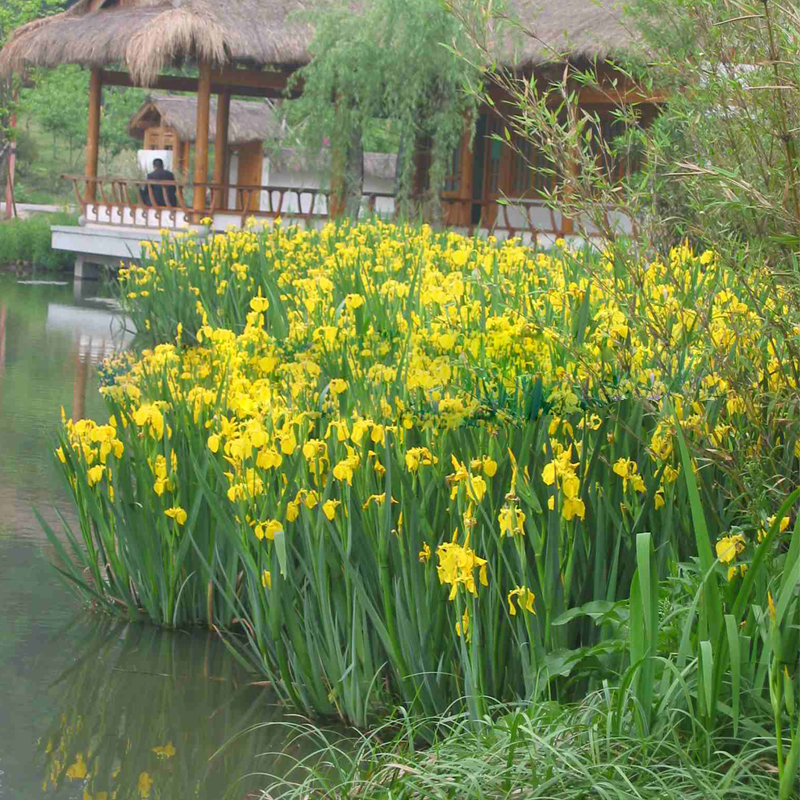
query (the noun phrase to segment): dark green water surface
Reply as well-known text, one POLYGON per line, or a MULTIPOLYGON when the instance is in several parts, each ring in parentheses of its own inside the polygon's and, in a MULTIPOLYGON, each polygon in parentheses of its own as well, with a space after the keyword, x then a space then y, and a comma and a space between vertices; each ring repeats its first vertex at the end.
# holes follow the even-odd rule
POLYGON ((220 748, 251 725, 282 718, 269 692, 250 684, 218 639, 200 632, 167 632, 143 625, 121 622, 87 611, 65 587, 51 566, 52 552, 34 514, 35 507, 55 529, 59 512, 72 523, 76 521, 51 453, 62 406, 68 416, 105 419, 94 370, 103 357, 128 342, 119 316, 97 296, 103 293, 96 283, 79 292, 71 285, 22 285, 0 274, 0 800, 128 800, 216 800, 259 796, 256 790, 270 786, 270 778, 250 773, 283 774, 303 752, 288 740, 287 729, 272 724, 234 739, 220 754, 220 748), (90 294, 94 299, 75 298, 77 293, 90 294))

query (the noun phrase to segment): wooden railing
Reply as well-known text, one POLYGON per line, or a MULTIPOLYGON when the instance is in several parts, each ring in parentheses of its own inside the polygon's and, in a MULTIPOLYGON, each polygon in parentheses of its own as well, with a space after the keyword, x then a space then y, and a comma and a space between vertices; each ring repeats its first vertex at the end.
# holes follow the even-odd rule
POLYGON ((186 185, 177 181, 152 181, 115 177, 88 178, 84 176, 62 175, 63 179, 72 181, 76 198, 88 222, 137 227, 178 228, 191 219, 191 202, 185 195, 186 185), (166 201, 172 188, 175 194, 175 206, 156 205, 157 186, 166 201), (149 204, 143 201, 143 195, 149 199, 149 204))
MULTIPOLYGON (((64 179, 72 182, 76 198, 89 222, 136 227, 179 228, 188 223, 198 223, 202 218, 223 215, 227 224, 237 218, 241 225, 248 218, 285 216, 310 222, 327 219, 331 192, 326 189, 238 184, 184 183, 177 181, 153 181, 116 177, 89 177, 63 174, 64 179), (193 209, 194 194, 199 191, 204 193, 203 210, 193 209), (174 193, 175 205, 169 204, 171 189, 174 193), (160 193, 164 204, 155 203, 160 193), (142 202, 145 196, 151 203, 142 202)), ((362 207, 365 212, 390 214, 394 199, 393 194, 372 192, 363 194, 362 207)))
MULTIPOLYGON (((153 181, 116 177, 87 178, 83 176, 65 175, 65 179, 72 181, 76 197, 88 222, 133 227, 179 229, 188 224, 198 224, 202 218, 211 217, 222 227, 232 224, 243 225, 248 218, 274 218, 280 216, 312 224, 328 219, 332 192, 326 189, 238 184, 186 183, 178 181, 153 181), (203 211, 193 209, 194 194, 199 191, 204 193, 203 211), (159 189, 165 203, 174 192, 175 205, 156 205, 159 189)), ((471 235, 477 232, 488 232, 503 237, 520 237, 535 244, 540 237, 554 238, 576 232, 574 222, 535 199, 510 200, 503 202, 442 197, 442 220, 445 225, 471 235)), ((362 213, 395 218, 394 194, 372 192, 362 195, 362 213)))
POLYGON ((572 230, 570 220, 560 213, 548 207, 540 200, 519 199, 500 202, 493 200, 477 200, 458 198, 442 197, 443 220, 446 225, 462 230, 470 236, 479 231, 485 231, 510 238, 517 237, 531 240, 534 244, 540 236, 558 237, 570 234, 572 230))

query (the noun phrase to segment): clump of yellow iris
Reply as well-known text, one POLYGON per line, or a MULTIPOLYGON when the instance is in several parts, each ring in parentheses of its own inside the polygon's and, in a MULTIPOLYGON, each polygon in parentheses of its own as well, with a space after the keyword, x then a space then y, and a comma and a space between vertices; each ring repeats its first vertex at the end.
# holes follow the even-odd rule
MULTIPOLYGON (((429 498, 439 494, 466 530, 466 540, 414 542, 412 554, 423 569, 436 553, 438 578, 454 600, 461 587, 474 601, 491 565, 468 546, 471 528, 523 549, 536 531, 534 495, 546 497, 548 510, 571 529, 586 523, 589 492, 601 492, 586 476, 587 449, 600 448, 601 485, 622 487, 624 503, 642 503, 650 474, 662 476, 652 495, 656 511, 672 497, 679 470, 675 445, 675 415, 693 443, 722 452, 735 447, 734 435, 751 413, 747 390, 776 390, 783 344, 763 339, 759 314, 711 255, 680 247, 625 277, 605 255, 588 266, 583 255, 561 248, 537 254, 518 240, 487 241, 378 221, 306 231, 279 224, 263 234, 251 228, 212 236, 205 244, 188 235, 150 249, 143 263, 119 273, 125 308, 154 343, 104 392, 126 411, 122 420, 148 449, 153 498, 180 526, 187 523, 177 490, 193 477, 190 465, 171 461, 169 440, 177 434, 176 414, 186 408, 203 444, 203 454, 224 469, 227 499, 254 547, 269 548, 279 530, 288 536, 311 514, 331 527, 351 525, 350 508, 391 520, 391 531, 402 545, 403 525, 416 511, 417 494, 400 492, 386 505, 385 476, 391 460, 406 482, 429 498), (541 413, 550 414, 544 452, 529 473, 510 450, 491 446, 496 437, 537 421, 497 398, 516 398, 525 381, 542 383, 541 413), (613 439, 602 401, 587 409, 587 397, 642 399, 652 422, 637 453, 613 439), (763 366, 734 388, 724 377, 735 344, 735 358, 763 366), (494 476, 513 462, 510 490, 494 476)), ((114 482, 113 462, 126 456, 115 427, 68 422, 70 453, 60 448, 60 460, 83 459, 92 491, 114 482)), ((532 578, 509 572, 498 577, 513 617, 518 608, 533 612, 532 578)), ((716 544, 720 561, 732 565, 744 544, 732 536, 716 544)), ((791 300, 779 287, 772 303, 778 314, 791 300)), ((465 611, 457 625, 469 636, 469 614, 465 611)))

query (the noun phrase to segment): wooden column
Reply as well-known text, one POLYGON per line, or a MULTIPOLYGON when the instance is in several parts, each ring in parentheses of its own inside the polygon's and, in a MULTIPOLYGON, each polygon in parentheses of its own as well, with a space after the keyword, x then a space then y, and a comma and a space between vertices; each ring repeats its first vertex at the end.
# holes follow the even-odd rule
MULTIPOLYGON (((92 69, 90 80, 87 136, 85 175, 89 180, 97 177, 98 163, 102 86, 102 77, 99 69, 92 69)), ((96 198, 96 182, 87 182, 87 197, 89 202, 94 202, 96 198)))
POLYGON ((84 357, 81 356, 80 349, 80 342, 75 342, 75 369, 73 381, 73 396, 72 419, 76 421, 85 418, 85 407, 87 380, 89 368, 88 363, 91 356, 90 352, 91 344, 90 341, 89 348, 84 357))
MULTIPOLYGON (((230 106, 231 98, 230 91, 225 91, 218 94, 215 136, 215 151, 213 184, 228 185, 226 172, 227 160, 230 106)), ((226 209, 227 203, 225 188, 216 190, 213 205, 214 209, 226 209)))
POLYGON ((207 183, 210 105, 211 83, 211 65, 206 59, 200 59, 199 70, 196 131, 193 208, 194 212, 193 219, 194 223, 198 223, 204 216, 205 204, 205 187, 196 185, 207 183))

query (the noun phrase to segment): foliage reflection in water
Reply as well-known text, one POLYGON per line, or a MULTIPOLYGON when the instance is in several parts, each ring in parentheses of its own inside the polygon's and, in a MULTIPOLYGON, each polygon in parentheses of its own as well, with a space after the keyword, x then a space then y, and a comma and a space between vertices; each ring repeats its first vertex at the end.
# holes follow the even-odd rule
POLYGON ((73 624, 61 634, 80 649, 80 656, 55 682, 62 703, 39 741, 43 791, 66 788, 86 800, 164 800, 178 798, 205 800, 256 796, 269 780, 251 772, 286 775, 296 758, 304 756, 300 742, 287 743, 287 730, 281 726, 263 726, 254 732, 238 735, 248 727, 281 714, 264 688, 246 684, 247 678, 214 636, 195 633, 165 632, 148 626, 95 616, 89 626, 80 620, 80 643, 73 641, 73 624))
POLYGON ((104 412, 95 371, 103 357, 129 342, 121 316, 109 306, 103 286, 22 285, 0 274, 0 610, 0 800, 217 800, 255 796, 272 781, 263 775, 244 778, 251 772, 285 774, 304 750, 289 741, 286 728, 272 724, 241 736, 250 725, 281 720, 282 713, 264 687, 253 687, 218 638, 197 630, 173 633, 98 616, 74 603, 51 566, 56 556, 32 510, 37 509, 54 528, 60 529, 59 513, 72 525, 77 522, 54 462, 53 449, 62 406, 68 414, 100 418, 104 412))

